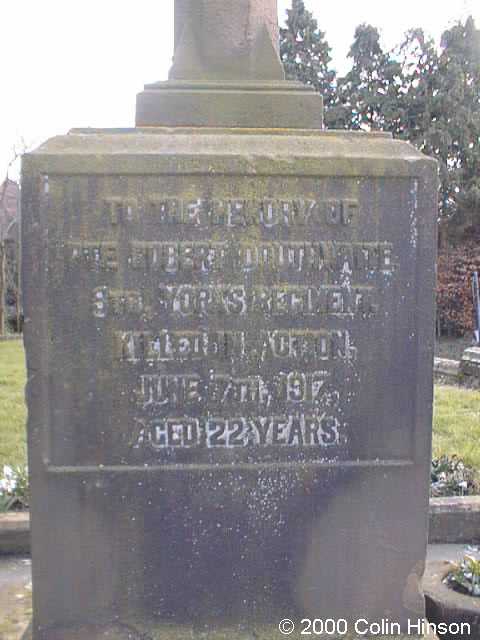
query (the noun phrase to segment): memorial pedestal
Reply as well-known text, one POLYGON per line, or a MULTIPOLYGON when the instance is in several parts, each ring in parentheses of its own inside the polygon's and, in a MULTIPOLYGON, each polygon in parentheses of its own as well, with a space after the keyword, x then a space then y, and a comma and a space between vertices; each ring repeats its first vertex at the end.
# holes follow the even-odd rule
POLYGON ((175 0, 175 58, 169 81, 147 86, 137 99, 136 130, 81 130, 53 139, 24 158, 22 191, 23 264, 28 383, 34 612, 33 640, 161 639, 245 640, 279 638, 281 619, 344 619, 351 630, 356 619, 396 621, 402 630, 425 613, 421 584, 427 540, 431 436, 437 165, 407 144, 383 134, 322 132, 322 99, 307 88, 285 81, 278 49, 277 7, 275 0, 175 0))
POLYGON ((430 433, 433 321, 435 164, 404 143, 382 134, 326 133, 319 131, 176 129, 159 128, 124 131, 79 131, 51 140, 23 160, 24 257, 30 449, 35 640, 52 640, 55 629, 75 622, 85 625, 156 615, 163 621, 181 625, 221 624, 225 616, 233 622, 345 616, 400 620, 424 615, 420 586, 426 543, 430 433))

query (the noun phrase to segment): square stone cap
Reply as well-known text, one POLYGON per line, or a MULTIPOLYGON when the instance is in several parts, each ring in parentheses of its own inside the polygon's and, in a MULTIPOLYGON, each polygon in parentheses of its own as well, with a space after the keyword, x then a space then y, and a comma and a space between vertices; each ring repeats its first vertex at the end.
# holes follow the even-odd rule
POLYGON ((23 171, 33 170, 38 172, 62 175, 123 174, 150 175, 165 174, 254 175, 334 176, 357 177, 368 176, 405 177, 436 173, 436 161, 420 153, 416 148, 406 142, 393 139, 390 134, 334 131, 273 129, 200 129, 151 127, 131 129, 74 129, 67 135, 55 137, 42 144, 39 148, 23 157, 23 171))
POLYGON ((323 129, 323 98, 311 88, 296 82, 279 81, 275 82, 227 82, 217 83, 205 81, 189 82, 171 80, 149 85, 137 96, 136 117, 136 127, 192 127, 241 128, 260 129, 264 128, 323 129))

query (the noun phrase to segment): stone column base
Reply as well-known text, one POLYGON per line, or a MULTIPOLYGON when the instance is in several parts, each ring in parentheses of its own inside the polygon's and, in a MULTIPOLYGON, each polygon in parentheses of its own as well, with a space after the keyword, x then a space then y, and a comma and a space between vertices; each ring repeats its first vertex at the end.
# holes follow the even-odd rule
POLYGON ((267 84, 203 83, 188 83, 177 81, 168 81, 146 86, 144 91, 137 95, 136 127, 160 126, 169 127, 201 127, 321 129, 323 125, 323 99, 309 88, 294 82, 272 82, 267 84))
MULTIPOLYGON (((42 635, 33 637, 31 626, 20 640, 279 640, 283 638, 293 640, 304 638, 298 630, 288 635, 282 635, 278 628, 268 626, 262 627, 256 627, 254 631, 225 628, 214 632, 202 631, 196 631, 189 626, 132 622, 107 626, 86 626, 74 629, 66 630, 49 631, 42 635)), ((432 631, 427 630, 425 635, 402 635, 372 636, 377 640, 439 640, 438 636, 432 631)), ((366 640, 367 636, 354 634, 338 636, 338 640, 366 640)), ((334 636, 325 636, 324 639, 335 640, 334 636)), ((321 640, 322 636, 312 636, 321 640)))

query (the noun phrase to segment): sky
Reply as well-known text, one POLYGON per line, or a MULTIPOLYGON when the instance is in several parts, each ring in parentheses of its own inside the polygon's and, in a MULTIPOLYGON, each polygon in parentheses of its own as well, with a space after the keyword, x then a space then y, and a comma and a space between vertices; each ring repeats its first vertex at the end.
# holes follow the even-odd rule
MULTIPOLYGON (((173 0, 75 0, 3 0, 0 40, 0 57, 3 67, 0 77, 0 181, 4 177, 15 149, 33 148, 52 136, 65 133, 72 127, 130 127, 134 125, 135 97, 145 83, 166 79, 173 49, 173 0)), ((364 21, 379 28, 384 48, 393 48, 409 28, 421 27, 438 41, 442 31, 456 21, 472 14, 480 28, 480 2, 476 0, 402 0, 396 5, 386 0, 370 0, 362 3, 351 0, 306 0, 307 8, 312 11, 332 47, 333 65, 341 75, 348 70, 347 56, 356 26, 364 21)), ((291 5, 291 0, 278 0, 280 23, 284 22, 286 9, 291 5)), ((18 175, 18 161, 10 169, 10 176, 15 179, 18 175)))

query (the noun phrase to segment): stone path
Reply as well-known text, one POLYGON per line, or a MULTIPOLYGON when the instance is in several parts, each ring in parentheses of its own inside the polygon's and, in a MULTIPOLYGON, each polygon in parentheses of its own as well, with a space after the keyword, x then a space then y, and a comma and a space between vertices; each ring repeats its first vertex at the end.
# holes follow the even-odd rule
POLYGON ((0 640, 20 640, 30 621, 32 609, 31 600, 31 559, 21 558, 0 557, 0 640))

